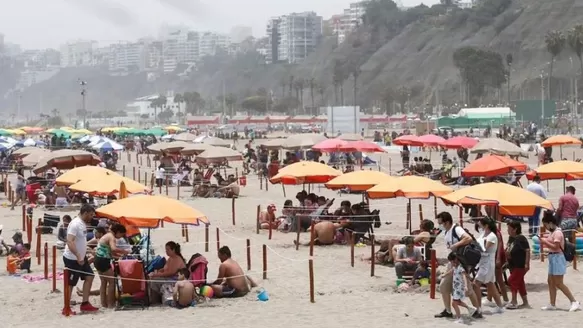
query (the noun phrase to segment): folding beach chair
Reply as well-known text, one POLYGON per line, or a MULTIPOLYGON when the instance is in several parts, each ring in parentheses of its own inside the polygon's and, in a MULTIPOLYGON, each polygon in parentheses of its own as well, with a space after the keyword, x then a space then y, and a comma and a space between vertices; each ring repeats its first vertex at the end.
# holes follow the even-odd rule
POLYGON ((116 288, 118 291, 118 304, 115 310, 145 309, 145 307, 149 305, 149 299, 147 293, 147 288, 144 261, 131 259, 129 260, 119 260, 114 263, 114 272, 116 279, 116 288))

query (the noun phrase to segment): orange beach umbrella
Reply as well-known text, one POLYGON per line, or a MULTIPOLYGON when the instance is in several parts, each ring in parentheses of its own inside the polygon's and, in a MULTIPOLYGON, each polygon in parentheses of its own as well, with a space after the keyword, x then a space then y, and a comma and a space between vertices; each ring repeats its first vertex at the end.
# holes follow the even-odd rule
POLYGON ((306 161, 302 161, 287 166, 282 169, 274 176, 270 180, 271 183, 276 184, 280 183, 286 185, 308 184, 319 183, 324 183, 328 182, 334 178, 342 175, 342 172, 327 165, 316 162, 306 161))
POLYGON ((107 175, 120 175, 105 168, 98 166, 82 166, 70 170, 58 177, 54 182, 58 185, 63 185, 65 186, 72 185, 84 179, 89 179, 94 178, 103 177, 107 175))
POLYGON ((449 194, 440 197, 448 202, 463 205, 490 205, 499 206, 500 214, 519 216, 531 216, 537 207, 553 210, 551 202, 527 190, 504 183, 491 182, 491 183, 478 184, 470 187, 461 189, 449 194))
POLYGON ((543 180, 559 179, 572 180, 576 180, 583 179, 583 163, 565 160, 557 161, 543 165, 527 173, 526 175, 529 180, 532 180, 537 175, 543 180))
POLYGON ((122 183, 124 184, 125 188, 128 193, 141 193, 150 192, 149 188, 142 184, 133 180, 112 172, 112 173, 101 175, 95 175, 84 178, 80 181, 69 186, 71 190, 83 192, 98 195, 107 195, 120 192, 122 183))
POLYGON ((471 163, 462 170, 462 176, 467 177, 490 177, 509 173, 514 170, 519 171, 527 171, 527 165, 518 161, 509 158, 504 156, 495 155, 491 155, 480 158, 471 163))
POLYGON ((568 135, 556 135, 548 138, 540 144, 544 147, 560 146, 565 145, 580 145, 582 144, 581 140, 578 139, 568 135))
POLYGON ((346 173, 331 180, 324 185, 329 189, 336 190, 346 188, 352 191, 365 191, 381 183, 390 181, 397 178, 392 177, 385 173, 377 171, 367 170, 363 170, 346 173))
POLYGON ((432 180, 424 177, 414 176, 404 176, 389 180, 367 190, 368 197, 371 199, 377 199, 401 197, 405 197, 410 199, 415 198, 420 198, 425 199, 434 196, 441 196, 453 192, 452 188, 443 184, 438 181, 432 180))
POLYGON ((206 225, 210 224, 208 217, 198 210, 187 205, 177 200, 162 196, 136 195, 130 197, 118 200, 112 203, 97 209, 96 213, 106 218, 118 221, 122 224, 143 228, 156 228, 161 221, 178 224, 193 225, 198 225, 202 223, 206 225))

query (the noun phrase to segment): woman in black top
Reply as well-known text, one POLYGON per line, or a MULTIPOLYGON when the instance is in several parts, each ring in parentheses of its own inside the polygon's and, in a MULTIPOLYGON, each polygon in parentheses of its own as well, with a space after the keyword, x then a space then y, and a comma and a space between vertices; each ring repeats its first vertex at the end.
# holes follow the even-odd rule
POLYGON ((507 224, 509 237, 506 250, 507 260, 507 265, 511 272, 508 278, 508 284, 511 290, 511 301, 507 304, 506 308, 509 309, 526 308, 530 307, 527 299, 527 295, 524 277, 529 270, 530 266, 530 247, 527 238, 522 234, 520 221, 511 221, 507 224), (523 303, 522 305, 518 306, 517 301, 517 295, 519 292, 523 303))

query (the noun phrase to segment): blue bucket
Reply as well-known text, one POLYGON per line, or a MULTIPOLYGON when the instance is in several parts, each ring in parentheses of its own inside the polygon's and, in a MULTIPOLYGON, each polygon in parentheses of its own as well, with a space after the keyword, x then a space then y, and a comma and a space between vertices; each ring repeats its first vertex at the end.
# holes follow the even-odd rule
POLYGON ((269 300, 269 296, 266 290, 262 288, 262 289, 259 290, 257 296, 257 300, 262 301, 264 302, 269 300))

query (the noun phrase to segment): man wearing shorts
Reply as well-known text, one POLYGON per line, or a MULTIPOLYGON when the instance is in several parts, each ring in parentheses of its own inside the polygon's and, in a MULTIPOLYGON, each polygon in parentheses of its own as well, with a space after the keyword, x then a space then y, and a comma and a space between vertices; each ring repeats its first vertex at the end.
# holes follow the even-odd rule
POLYGON ((231 258, 231 250, 226 246, 222 246, 218 252, 218 256, 221 262, 219 269, 219 273, 216 281, 213 282, 211 286, 214 292, 214 296, 218 298, 232 298, 245 296, 250 291, 251 287, 255 287, 256 285, 249 277, 245 275, 239 264, 231 258))
POLYGON ((80 312, 94 312, 99 310, 89 303, 89 297, 94 276, 86 255, 87 247, 87 228, 86 223, 90 223, 95 214, 94 208, 88 204, 84 204, 80 210, 79 216, 75 217, 69 224, 67 230, 67 236, 65 250, 63 254, 64 267, 69 270, 69 284, 70 288, 69 292, 72 293, 73 288, 80 279, 84 281, 83 286, 82 301, 80 308, 80 312))

